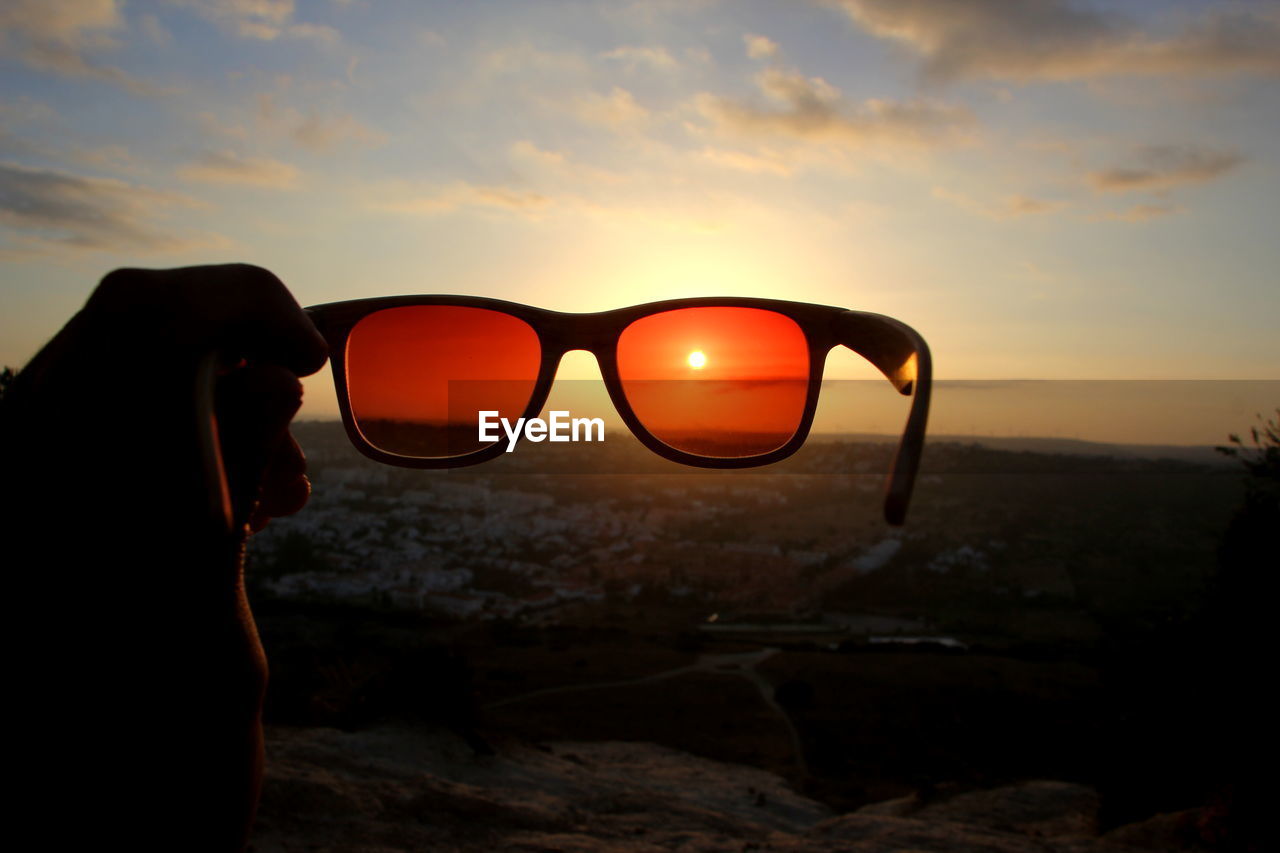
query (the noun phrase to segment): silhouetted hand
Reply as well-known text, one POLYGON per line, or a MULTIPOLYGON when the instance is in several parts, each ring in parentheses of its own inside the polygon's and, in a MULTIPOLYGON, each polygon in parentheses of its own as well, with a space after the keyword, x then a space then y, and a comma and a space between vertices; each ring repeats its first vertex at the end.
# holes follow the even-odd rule
POLYGON ((10 603, 20 603, 8 621, 10 651, 17 660, 26 744, 18 760, 34 814, 78 816, 62 829, 96 839, 119 837, 129 849, 222 850, 242 847, 257 798, 261 764, 261 708, 267 668, 243 588, 243 546, 249 528, 301 508, 308 494, 303 458, 287 427, 302 398, 298 377, 319 370, 327 356, 324 342, 279 279, 259 267, 229 265, 166 270, 120 270, 107 275, 84 307, 16 378, 0 410, 10 564, 25 540, 32 556, 9 572, 10 603), (216 411, 236 521, 230 534, 213 522, 196 418, 196 368, 209 351, 220 352, 229 367, 218 383, 216 411))

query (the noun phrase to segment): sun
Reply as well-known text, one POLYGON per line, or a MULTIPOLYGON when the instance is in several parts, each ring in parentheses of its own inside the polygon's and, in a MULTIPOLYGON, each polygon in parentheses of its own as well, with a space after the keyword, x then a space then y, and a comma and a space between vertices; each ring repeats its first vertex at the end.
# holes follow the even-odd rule
POLYGON ((700 351, 692 351, 687 358, 687 362, 692 369, 700 369, 704 368, 707 362, 705 354, 700 351))

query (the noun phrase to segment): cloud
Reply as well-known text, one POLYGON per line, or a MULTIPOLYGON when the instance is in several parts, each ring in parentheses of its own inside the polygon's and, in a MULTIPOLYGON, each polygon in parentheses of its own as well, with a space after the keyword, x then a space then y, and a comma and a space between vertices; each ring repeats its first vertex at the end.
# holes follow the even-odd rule
POLYGON ((642 168, 631 172, 614 172, 576 161, 566 152, 544 149, 525 139, 509 145, 507 154, 513 177, 502 183, 456 181, 446 184, 416 185, 406 182, 388 182, 371 188, 366 201, 368 209, 401 215, 438 217, 484 214, 529 221, 593 221, 630 232, 636 229, 659 229, 687 233, 704 233, 721 230, 750 216, 765 216, 765 207, 754 197, 720 191, 703 183, 692 184, 674 161, 668 162, 672 168, 660 176, 642 168))
POLYGON ((595 53, 586 54, 571 50, 545 50, 524 40, 498 45, 484 43, 474 48, 456 51, 459 60, 455 68, 458 76, 447 82, 440 76, 417 101, 424 108, 435 111, 443 104, 509 103, 530 106, 544 105, 560 110, 572 109, 574 102, 569 93, 582 92, 584 82, 602 77, 607 69, 602 69, 595 53))
POLYGON ((178 173, 183 179, 212 183, 230 183, 276 189, 293 189, 297 187, 299 175, 297 168, 289 164, 265 158, 247 158, 230 151, 205 152, 196 160, 179 169, 178 173))
POLYGON ((536 192, 493 185, 485 186, 458 181, 446 186, 410 194, 400 200, 383 202, 373 205, 378 209, 402 213, 433 215, 447 213, 467 208, 496 210, 534 217, 552 204, 552 199, 536 192))
POLYGON ((595 93, 576 99, 575 110, 580 119, 588 123, 600 125, 617 130, 633 127, 642 123, 649 117, 649 111, 637 103, 630 92, 620 87, 614 87, 607 97, 595 93))
POLYGON ((167 47, 173 42, 173 36, 160 21, 158 17, 152 14, 145 14, 139 18, 139 27, 152 43, 161 47, 167 47))
POLYGON ((509 146, 508 151, 513 160, 520 162, 531 164, 538 168, 556 171, 562 170, 569 162, 564 153, 540 148, 530 140, 518 140, 509 146))
POLYGON ((748 56, 754 59, 769 58, 775 56, 778 51, 778 45, 766 36, 748 34, 743 36, 748 56))
POLYGON ((793 170, 792 166, 780 155, 755 154, 706 146, 700 154, 705 161, 717 166, 753 174, 772 174, 780 176, 789 176, 793 170))
POLYGON ((289 25, 281 34, 285 37, 295 39, 310 40, 324 45, 333 46, 341 43, 341 36, 338 30, 328 26, 310 23, 301 22, 289 25))
POLYGON ((324 114, 312 108, 302 112, 296 108, 280 106, 272 94, 258 95, 258 119, 267 127, 283 134, 299 146, 315 152, 328 152, 345 145, 362 146, 376 146, 386 142, 386 135, 366 125, 349 114, 324 114))
POLYGON ((1013 194, 994 201, 981 201, 959 192, 940 187, 933 187, 932 194, 935 198, 945 201, 971 213, 991 219, 1001 221, 1030 216, 1050 213, 1059 210, 1066 205, 1063 201, 1037 198, 1021 194, 1013 194))
POLYGON ((443 48, 448 45, 448 41, 443 35, 436 31, 429 29, 423 29, 417 35, 417 42, 422 46, 434 49, 443 48))
POLYGON ((533 72, 546 73, 565 73, 577 76, 590 73, 590 67, 583 57, 576 53, 547 51, 537 48, 525 41, 490 50, 478 56, 477 69, 483 77, 533 72))
POLYGON ((6 29, 17 29, 31 37, 83 49, 92 49, 115 46, 114 38, 108 32, 122 28, 123 22, 119 6, 114 0, 7 0, 0 8, 0 23, 6 29))
POLYGON ((177 3, 193 9, 201 16, 229 27, 242 37, 269 40, 277 38, 292 18, 294 11, 294 0, 172 0, 177 3))
MULTIPOLYGON (((379 187, 369 205, 374 209, 418 215, 441 215, 462 211, 484 211, 510 214, 537 221, 552 213, 588 215, 631 210, 635 203, 635 175, 617 172, 575 160, 566 152, 542 148, 530 140, 518 140, 507 146, 507 159, 511 176, 506 183, 480 183, 461 180, 442 185, 424 186, 400 182, 379 187)), ((639 188, 643 191, 652 191, 654 182, 650 176, 639 188)))
POLYGON ((82 176, 60 171, 31 168, 12 163, 0 163, 0 224, 28 235, 28 241, 44 249, 75 249, 147 253, 181 251, 195 247, 224 244, 225 240, 207 235, 196 237, 178 235, 161 228, 153 221, 159 211, 177 206, 192 207, 196 202, 186 197, 116 180, 82 176))
POLYGON ((679 63, 664 47, 652 47, 622 46, 601 54, 599 58, 622 62, 629 71, 641 66, 647 66, 657 70, 669 71, 679 67, 679 63))
POLYGON ((43 152, 42 147, 21 136, 15 134, 0 124, 0 156, 17 157, 40 156, 43 152))
POLYGON ((958 141, 968 135, 973 122, 967 110, 927 100, 898 101, 878 99, 855 102, 845 98, 839 90, 821 78, 806 77, 796 71, 769 67, 756 77, 757 85, 770 103, 764 106, 703 94, 698 99, 699 110, 721 128, 745 134, 768 135, 813 141, 823 141, 846 147, 858 147, 873 143, 884 143, 929 146, 958 141))
POLYGON ((0 124, 9 127, 45 121, 57 117, 57 112, 49 105, 26 96, 20 96, 15 99, 0 98, 0 124))
POLYGON ((1185 208, 1171 203, 1138 204, 1124 211, 1111 211, 1093 217, 1094 221, 1118 221, 1132 223, 1140 223, 1149 221, 1153 219, 1178 214, 1185 212, 1185 208))
MULTIPOLYGON (((249 109, 239 108, 227 115, 220 116, 208 111, 196 113, 193 117, 204 135, 234 142, 234 147, 242 147, 251 139, 283 140, 310 152, 324 154, 347 148, 375 147, 387 142, 387 135, 346 113, 308 105, 301 109, 285 103, 274 93, 261 93, 254 98, 249 109)), ((288 89, 287 83, 280 88, 288 89)))
POLYGON ((119 4, 113 0, 5 0, 0 5, 0 55, 11 56, 31 68, 66 76, 96 79, 118 85, 136 94, 151 95, 161 93, 161 89, 118 68, 97 63, 90 56, 94 53, 113 50, 119 46, 114 34, 125 26, 119 4))
POLYGON ((294 21, 295 0, 170 0, 170 2, 193 9, 196 13, 243 38, 270 41, 285 38, 309 40, 328 45, 335 45, 342 39, 336 29, 323 25, 294 21))
POLYGON ((127 146, 117 144, 109 145, 87 148, 77 147, 72 149, 70 156, 77 161, 100 170, 106 170, 116 172, 138 172, 139 162, 130 151, 127 146))
POLYGON ((1242 163, 1245 159, 1235 152, 1211 150, 1182 146, 1149 146, 1138 150, 1135 164, 1114 167, 1092 173, 1087 177, 1095 190, 1104 192, 1161 191, 1182 185, 1206 182, 1221 177, 1242 163))
POLYGON ((657 228, 685 233, 708 233, 723 230, 736 214, 751 206, 751 201, 703 192, 695 200, 684 196, 664 197, 662 193, 637 197, 606 194, 597 198, 569 191, 558 191, 553 194, 501 185, 479 185, 462 181, 420 192, 405 194, 400 199, 375 201, 370 204, 371 209, 401 214, 425 216, 442 216, 462 212, 487 212, 513 216, 536 222, 552 216, 588 218, 626 228, 657 228))
POLYGON ((1006 198, 1004 202, 1006 209, 1014 216, 1032 215, 1050 212, 1061 207, 1062 202, 1034 198, 1020 194, 1016 194, 1006 198))
POLYGON ((574 160, 562 152, 543 149, 528 140, 518 140, 508 147, 509 161, 521 176, 540 181, 553 182, 560 186, 571 184, 589 189, 595 187, 614 187, 627 181, 627 176, 620 173, 574 160))
POLYGON ((212 112, 204 111, 195 114, 194 118, 202 134, 208 137, 233 139, 239 142, 246 142, 251 136, 251 129, 244 123, 231 123, 222 119, 212 112))
POLYGON ((38 162, 72 163, 90 167, 94 172, 139 173, 141 164, 124 144, 86 145, 77 143, 63 128, 65 119, 47 104, 25 97, 14 100, 0 99, 0 155, 7 155, 19 160, 33 158, 38 162))
POLYGON ((1280 14, 1239 8, 1209 11, 1167 38, 1148 34, 1131 21, 1074 0, 826 0, 845 11, 865 32, 901 43, 921 57, 927 77, 939 81, 969 78, 1064 80, 1106 75, 1201 74, 1247 72, 1271 75, 1280 74, 1280 14))
POLYGON ((291 132, 291 136, 297 144, 312 151, 323 152, 332 150, 343 144, 354 144, 362 146, 377 146, 386 140, 386 135, 369 127, 353 117, 345 114, 326 116, 313 111, 307 111, 291 132))

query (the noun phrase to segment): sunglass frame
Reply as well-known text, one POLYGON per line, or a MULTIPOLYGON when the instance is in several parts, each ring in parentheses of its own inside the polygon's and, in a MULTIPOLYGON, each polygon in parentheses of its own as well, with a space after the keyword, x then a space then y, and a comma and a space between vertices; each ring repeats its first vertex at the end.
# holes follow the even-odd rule
POLYGON ((751 297, 701 297, 667 300, 592 313, 561 312, 498 299, 463 295, 404 295, 350 300, 307 307, 307 313, 327 342, 342 421, 352 444, 365 456, 386 464, 419 469, 455 468, 478 464, 500 456, 505 448, 501 442, 472 452, 450 457, 413 457, 391 453, 374 446, 361 432, 351 409, 346 366, 346 348, 351 331, 364 317, 389 308, 441 305, 489 309, 517 317, 531 326, 541 342, 541 362, 530 399, 522 416, 530 419, 542 412, 562 356, 571 350, 586 350, 596 357, 610 398, 623 421, 640 442, 661 457, 690 466, 718 469, 735 469, 767 465, 789 457, 804 444, 810 430, 819 397, 826 357, 831 348, 843 344, 871 361, 901 393, 914 399, 887 484, 885 515, 890 524, 903 523, 923 447, 931 384, 931 357, 927 344, 914 329, 888 316, 824 305, 751 297), (636 416, 624 392, 617 365, 617 347, 622 331, 638 319, 667 311, 700 307, 741 307, 771 311, 792 319, 802 331, 808 344, 809 372, 804 410, 797 431, 784 445, 766 453, 743 457, 708 457, 676 449, 654 436, 636 416))

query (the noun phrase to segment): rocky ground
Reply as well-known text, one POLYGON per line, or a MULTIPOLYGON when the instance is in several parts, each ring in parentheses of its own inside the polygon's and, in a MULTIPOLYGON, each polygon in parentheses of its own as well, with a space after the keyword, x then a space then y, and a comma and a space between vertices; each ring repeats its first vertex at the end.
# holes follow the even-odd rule
POLYGON ((795 792, 780 777, 754 768, 717 762, 651 744, 614 742, 497 743, 492 755, 479 755, 454 733, 386 727, 351 733, 330 729, 273 729, 268 732, 268 769, 252 852, 315 851, 319 853, 391 853, 395 851, 735 851, 803 851, 995 853, 1122 853, 1205 850, 1202 815, 1194 811, 1162 816, 1102 833, 1097 829, 1098 795, 1087 786, 1040 780, 924 802, 914 797, 878 803, 844 815, 795 792))

